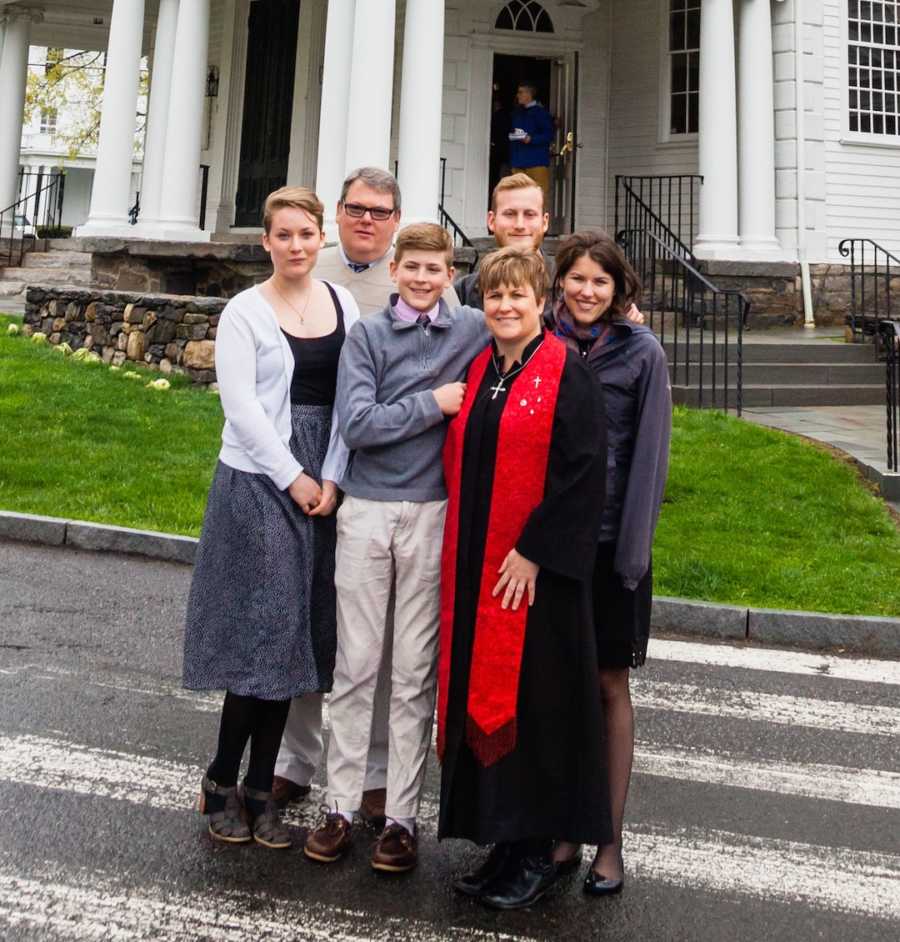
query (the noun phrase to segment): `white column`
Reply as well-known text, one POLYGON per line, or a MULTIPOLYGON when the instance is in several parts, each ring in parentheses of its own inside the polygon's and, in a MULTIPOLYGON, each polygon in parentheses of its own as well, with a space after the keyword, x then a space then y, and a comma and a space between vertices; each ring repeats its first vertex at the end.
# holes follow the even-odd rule
POLYGON ((405 19, 399 128, 399 179, 403 200, 403 214, 405 222, 436 221, 439 196, 442 105, 444 26, 444 0, 407 0, 405 19))
POLYGON ((372 166, 389 170, 390 149, 395 31, 395 0, 359 0, 356 5, 353 37, 352 58, 345 166, 347 172, 361 166, 372 166))
POLYGON ((202 128, 207 71, 209 31, 209 0, 179 0, 169 101, 163 177, 164 185, 160 205, 160 217, 155 236, 163 239, 185 241, 208 241, 210 233, 198 229, 198 197, 200 177, 200 156, 202 144, 202 128))
POLYGON ((152 235, 152 226, 159 220, 163 187, 164 161, 172 78, 175 39, 179 0, 160 0, 158 12, 150 87, 148 122, 145 138, 139 221, 134 230, 135 235, 152 235))
POLYGON ((774 98, 773 51, 770 0, 740 0, 740 12, 738 58, 739 217, 740 223, 741 255, 745 258, 776 259, 783 256, 775 234, 774 98))
POLYGON ((345 173, 352 56, 356 0, 329 0, 328 6, 324 58, 316 176, 316 192, 325 207, 326 229, 329 238, 335 238, 334 227, 335 211, 345 173))
POLYGON ((89 216, 85 224, 78 228, 77 236, 131 236, 132 232, 127 220, 130 198, 140 63, 144 15, 144 0, 114 0, 108 43, 99 139, 89 216))
POLYGON ((699 172, 705 178, 700 192, 699 231, 695 245, 696 256, 704 258, 732 258, 738 253, 738 212, 737 149, 734 23, 732 0, 702 0, 699 77, 699 172))
POLYGON ((15 12, 5 16, 5 28, 0 35, 0 135, 0 212, 17 201, 18 174, 25 101, 27 67, 31 20, 29 12, 15 12))

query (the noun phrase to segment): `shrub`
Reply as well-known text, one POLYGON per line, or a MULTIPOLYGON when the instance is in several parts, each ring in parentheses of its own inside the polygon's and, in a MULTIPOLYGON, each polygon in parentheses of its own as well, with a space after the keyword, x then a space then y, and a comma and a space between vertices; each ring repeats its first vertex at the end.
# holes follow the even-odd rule
POLYGON ((70 238, 73 230, 71 226, 39 226, 36 230, 37 238, 43 239, 62 238, 70 238))

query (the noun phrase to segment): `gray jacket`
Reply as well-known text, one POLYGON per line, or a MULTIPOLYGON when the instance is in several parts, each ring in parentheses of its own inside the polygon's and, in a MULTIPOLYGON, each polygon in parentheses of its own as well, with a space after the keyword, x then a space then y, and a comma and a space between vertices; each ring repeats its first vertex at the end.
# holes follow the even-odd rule
MULTIPOLYGON (((654 533, 663 497, 668 469, 672 409, 670 381, 666 356, 655 334, 647 327, 622 320, 615 323, 616 339, 601 346, 594 346, 586 356, 587 363, 600 380, 605 396, 608 427, 608 449, 606 501, 601 520, 600 542, 616 542, 615 568, 626 588, 634 589, 649 568, 654 533)), ((579 349, 576 340, 563 337, 572 349, 579 349)))
POLYGON ((470 361, 487 345, 488 337, 482 313, 464 306, 451 310, 442 299, 436 319, 426 327, 399 318, 391 306, 355 322, 348 333, 340 357, 336 395, 339 430, 350 451, 350 460, 340 487, 351 496, 374 500, 434 501, 447 498, 441 456, 447 424, 432 392, 437 386, 464 379, 470 361))

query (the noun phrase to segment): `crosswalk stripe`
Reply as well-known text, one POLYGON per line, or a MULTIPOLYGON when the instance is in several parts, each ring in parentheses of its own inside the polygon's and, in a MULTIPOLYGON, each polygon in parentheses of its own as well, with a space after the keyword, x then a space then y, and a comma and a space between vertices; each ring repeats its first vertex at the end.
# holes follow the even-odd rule
POLYGON ((769 672, 828 677, 845 680, 894 685, 900 685, 900 661, 839 657, 799 651, 790 651, 753 647, 736 647, 732 645, 678 641, 659 638, 651 638, 648 654, 649 663, 655 660, 673 661, 720 667, 731 667, 769 672))
POLYGON ((650 681, 645 678, 634 677, 632 698, 636 706, 647 709, 732 718, 760 722, 841 732, 895 736, 900 735, 900 712, 897 708, 766 693, 744 688, 726 688, 704 687, 693 684, 650 681))
POLYGON ((759 758, 750 760, 730 755, 725 751, 702 750, 693 747, 665 748, 638 741, 635 750, 635 771, 647 775, 748 789, 883 808, 900 809, 900 774, 888 771, 837 766, 828 764, 778 762, 759 758))
MULTIPOLYGON (((830 909, 900 919, 900 856, 756 837, 712 829, 696 828, 674 830, 634 823, 627 831, 626 848, 628 864, 633 873, 667 883, 715 892, 736 893, 790 902, 805 902, 830 909)), ((186 810, 196 797, 199 775, 196 766, 85 746, 46 737, 23 735, 0 737, 0 780, 129 802, 165 810, 186 810)), ((322 789, 315 788, 310 803, 291 809, 288 822, 308 827, 316 817, 315 803, 323 797, 322 789)), ((438 805, 430 799, 423 802, 420 822, 423 832, 433 836, 438 805)), ((789 776, 782 768, 780 785, 790 785, 789 776)), ((861 776, 877 779, 877 773, 864 769, 861 776)), ((693 772, 700 769, 694 756, 693 772)))

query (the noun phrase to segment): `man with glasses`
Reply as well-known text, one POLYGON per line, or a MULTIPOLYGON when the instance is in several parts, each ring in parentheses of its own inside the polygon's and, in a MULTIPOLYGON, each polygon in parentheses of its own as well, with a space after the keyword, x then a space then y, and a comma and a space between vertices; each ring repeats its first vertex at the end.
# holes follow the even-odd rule
MULTIPOLYGON (((345 286, 355 298, 363 316, 383 310, 395 288, 389 274, 389 265, 393 255, 393 239, 400 225, 401 203, 400 189, 393 175, 379 168, 363 167, 350 173, 343 184, 337 208, 338 245, 321 250, 316 267, 316 277, 345 286)), ((451 287, 443 296, 452 309, 460 305, 456 294, 451 287)))
MULTIPOLYGON (((383 310, 395 288, 388 269, 394 253, 393 240, 400 223, 401 199, 400 189, 393 175, 379 168, 365 167, 353 171, 344 182, 337 208, 338 244, 321 250, 315 268, 315 277, 346 287, 354 297, 363 316, 383 310)), ((311 694, 292 700, 275 771, 272 796, 281 804, 305 797, 310 791, 309 783, 320 763, 323 751, 321 724, 321 694, 311 694)), ((379 830, 384 824, 388 746, 388 721, 391 665, 389 657, 383 659, 377 687, 368 764, 360 816, 379 830)), ((460 306, 456 292, 451 287, 442 295, 451 309, 460 306)))

